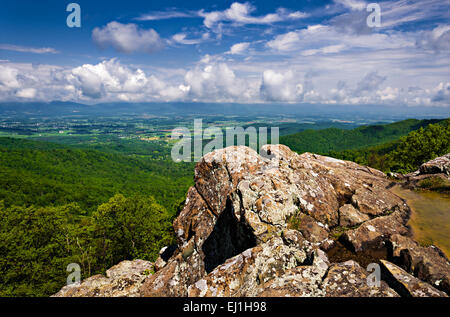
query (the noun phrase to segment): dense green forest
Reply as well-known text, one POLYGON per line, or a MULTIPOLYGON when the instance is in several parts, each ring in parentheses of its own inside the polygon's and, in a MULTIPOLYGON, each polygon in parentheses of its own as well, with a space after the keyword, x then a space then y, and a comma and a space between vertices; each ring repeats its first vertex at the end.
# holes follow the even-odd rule
POLYGON ((437 157, 450 153, 450 118, 437 123, 422 127, 397 140, 376 146, 364 147, 352 150, 336 151, 332 151, 326 154, 333 157, 346 160, 350 160, 360 164, 365 165, 387 172, 396 172, 405 174, 417 170, 421 164, 437 157))
POLYGON ((134 156, 103 152, 95 150, 78 149, 52 143, 40 142, 9 138, 0 138, 0 200, 3 200, 6 207, 17 205, 55 206, 76 202, 87 212, 91 212, 118 192, 127 195, 138 193, 152 196, 173 214, 173 204, 186 194, 188 187, 192 184, 193 170, 193 164, 185 163, 175 163, 170 160, 152 160, 134 156))
POLYGON ((152 197, 134 196, 126 198, 120 193, 101 206, 90 216, 85 215, 84 210, 74 203, 55 207, 17 206, 6 208, 1 202, 0 207, 0 275, 0 296, 47 296, 53 294, 65 285, 67 275, 66 268, 71 262, 80 265, 82 278, 104 271, 121 260, 139 258, 154 261, 160 248, 174 242, 171 232, 171 218, 164 207, 156 203, 152 197))
POLYGON ((0 138, 0 255, 0 296, 44 296, 53 294, 65 284, 66 268, 69 263, 81 264, 83 278, 102 272, 122 260, 136 258, 155 260, 160 247, 173 243, 171 223, 189 187, 193 182, 193 163, 175 163, 169 160, 154 160, 137 156, 103 152, 95 150, 73 148, 65 145, 9 138, 0 138))
POLYGON ((439 122, 441 120, 422 120, 411 119, 384 125, 374 125, 364 126, 349 130, 335 128, 331 128, 320 130, 308 130, 286 136, 280 136, 280 143, 286 145, 295 151, 300 153, 307 152, 326 154, 332 151, 340 151, 360 148, 366 146, 379 145, 396 140, 401 137, 406 135, 410 132, 426 126, 430 124, 439 122))

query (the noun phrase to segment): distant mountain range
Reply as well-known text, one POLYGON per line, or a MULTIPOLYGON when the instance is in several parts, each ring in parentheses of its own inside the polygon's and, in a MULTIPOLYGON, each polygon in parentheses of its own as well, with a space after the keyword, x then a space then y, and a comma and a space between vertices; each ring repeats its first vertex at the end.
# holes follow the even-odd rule
POLYGON ((72 102, 54 101, 52 102, 32 102, 28 103, 12 102, 6 102, 0 103, 0 115, 18 117, 37 116, 52 117, 59 116, 92 115, 112 116, 123 115, 231 115, 243 116, 272 115, 291 115, 309 117, 318 117, 330 119, 369 118, 374 120, 383 119, 397 120, 414 117, 419 118, 439 118, 450 117, 450 107, 420 107, 365 105, 328 105, 306 104, 247 104, 225 103, 188 103, 182 102, 160 103, 102 103, 91 105, 72 102))

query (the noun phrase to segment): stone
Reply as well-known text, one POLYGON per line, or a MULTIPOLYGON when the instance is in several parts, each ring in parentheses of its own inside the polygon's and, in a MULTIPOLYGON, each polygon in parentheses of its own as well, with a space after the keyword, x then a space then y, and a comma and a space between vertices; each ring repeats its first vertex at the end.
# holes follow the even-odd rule
POLYGON ((281 276, 275 278, 267 284, 258 295, 260 297, 322 297, 326 295, 322 288, 322 280, 325 275, 330 264, 326 255, 322 250, 315 250, 313 263, 309 265, 298 266, 286 272, 281 276))
POLYGON ((410 238, 396 234, 391 237, 389 242, 393 259, 396 263, 404 269, 420 279, 427 282, 436 288, 450 294, 450 263, 443 252, 434 246, 424 247, 421 246, 410 238))
POLYGON ((286 271, 297 266, 302 263, 307 259, 307 255, 305 251, 293 246, 285 245, 283 241, 280 237, 275 237, 267 242, 253 248, 246 250, 240 254, 228 260, 223 264, 218 267, 205 277, 189 287, 188 292, 189 296, 239 297, 246 296, 255 296, 266 283, 275 277, 284 275, 286 271))
POLYGON ((327 239, 329 232, 324 225, 318 222, 310 216, 306 215, 302 213, 300 213, 295 216, 297 224, 296 228, 302 235, 305 239, 311 242, 316 243, 320 243, 327 239))
POLYGON ((391 235, 397 234, 406 235, 411 234, 408 228, 404 224, 404 218, 397 212, 387 216, 382 216, 365 222, 361 225, 358 228, 346 231, 341 237, 341 239, 346 245, 350 245, 355 252, 364 251, 371 248, 375 248, 375 249, 384 247, 385 241, 389 239, 391 235))
POLYGON ((339 208, 339 225, 345 227, 353 227, 358 225, 370 219, 369 216, 360 212, 350 204, 346 204, 339 208))
POLYGON ((326 297, 398 297, 399 295, 387 285, 384 281, 380 281, 380 286, 370 286, 367 280, 368 276, 368 272, 361 267, 358 263, 352 260, 341 263, 335 263, 331 265, 325 278, 322 285, 326 297))
POLYGON ((403 296, 412 297, 448 297, 444 292, 440 291, 428 284, 421 281, 394 264, 385 260, 381 260, 384 275, 386 279, 390 281, 390 283, 397 291, 397 292, 403 296))
POLYGON ((106 271, 106 276, 100 275, 95 275, 88 278, 81 282, 81 284, 72 284, 64 287, 53 297, 134 297, 139 296, 139 289, 147 276, 151 275, 153 270, 153 263, 142 260, 135 260, 131 261, 123 261, 106 271))
POLYGON ((419 167, 420 174, 436 174, 441 173, 445 174, 450 175, 450 153, 447 154, 443 156, 439 157, 438 157, 423 164, 419 167))

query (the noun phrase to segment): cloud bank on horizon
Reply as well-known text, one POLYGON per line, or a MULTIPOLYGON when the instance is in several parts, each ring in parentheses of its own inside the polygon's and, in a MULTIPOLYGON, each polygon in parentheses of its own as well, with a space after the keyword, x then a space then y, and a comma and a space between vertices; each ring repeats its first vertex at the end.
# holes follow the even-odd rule
MULTIPOLYGON (((167 8, 160 4, 149 11, 130 0, 128 6, 135 9, 124 13, 118 9, 114 16, 102 16, 101 11, 93 13, 90 6, 79 1, 82 11, 82 18, 87 20, 79 30, 72 30, 73 40, 60 35, 68 31, 55 28, 55 39, 40 37, 39 32, 46 27, 35 28, 31 20, 28 24, 11 28, 16 22, 12 19, 0 19, 1 38, 0 49, 0 101, 50 101, 57 100, 90 103, 115 101, 134 102, 162 102, 171 101, 261 103, 283 102, 290 103, 450 106, 450 0, 392 1, 379 1, 381 12, 381 26, 369 27, 367 23, 367 2, 360 0, 310 1, 290 1, 266 2, 260 5, 256 2, 225 2, 208 7, 202 2, 191 2, 189 8, 182 5, 167 8), (33 36, 19 36, 21 32, 32 32, 33 36), (71 49, 65 41, 73 42, 77 49, 71 49)), ((114 2, 107 6, 114 13, 114 2)))

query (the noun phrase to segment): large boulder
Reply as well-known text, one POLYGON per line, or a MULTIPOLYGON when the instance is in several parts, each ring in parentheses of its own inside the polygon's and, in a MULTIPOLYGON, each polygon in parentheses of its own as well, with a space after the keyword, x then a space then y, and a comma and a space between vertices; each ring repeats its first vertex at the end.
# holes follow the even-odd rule
POLYGON ((445 174, 450 175, 450 153, 447 154, 443 156, 439 157, 438 157, 423 164, 419 167, 420 174, 436 174, 441 173, 445 174))
POLYGON ((390 281, 403 296, 412 297, 448 297, 444 292, 440 291, 428 284, 421 281, 394 264, 385 260, 381 260, 382 265, 383 269, 386 279, 390 281))
MULTIPOLYGON (((382 172, 350 162, 308 153, 298 155, 285 146, 266 145, 262 150, 265 155, 259 155, 252 149, 245 147, 231 147, 209 153, 198 162, 195 171, 195 184, 189 191, 184 209, 173 223, 178 242, 178 249, 162 268, 146 281, 141 289, 141 296, 160 296, 213 295, 216 288, 216 294, 237 295, 253 295, 244 284, 233 290, 215 284, 219 276, 227 280, 234 278, 237 273, 223 272, 223 265, 231 270, 237 266, 245 266, 260 258, 258 250, 267 243, 274 243, 288 229, 297 230, 305 240, 315 248, 330 242, 329 236, 330 228, 339 226, 339 209, 345 205, 352 205, 354 215, 344 215, 343 219, 355 225, 369 221, 370 217, 386 216, 402 208, 404 202, 385 188, 392 182, 382 172), (235 261, 231 267, 229 261, 235 261)), ((280 264, 285 271, 301 263, 288 261, 292 256, 284 255, 289 265, 280 264)))
POLYGON ((436 288, 450 294, 450 262, 441 250, 434 246, 423 247, 410 238, 395 233, 391 238, 389 242, 389 247, 391 250, 392 256, 392 260, 408 272, 413 274, 422 280, 428 282, 436 288))

